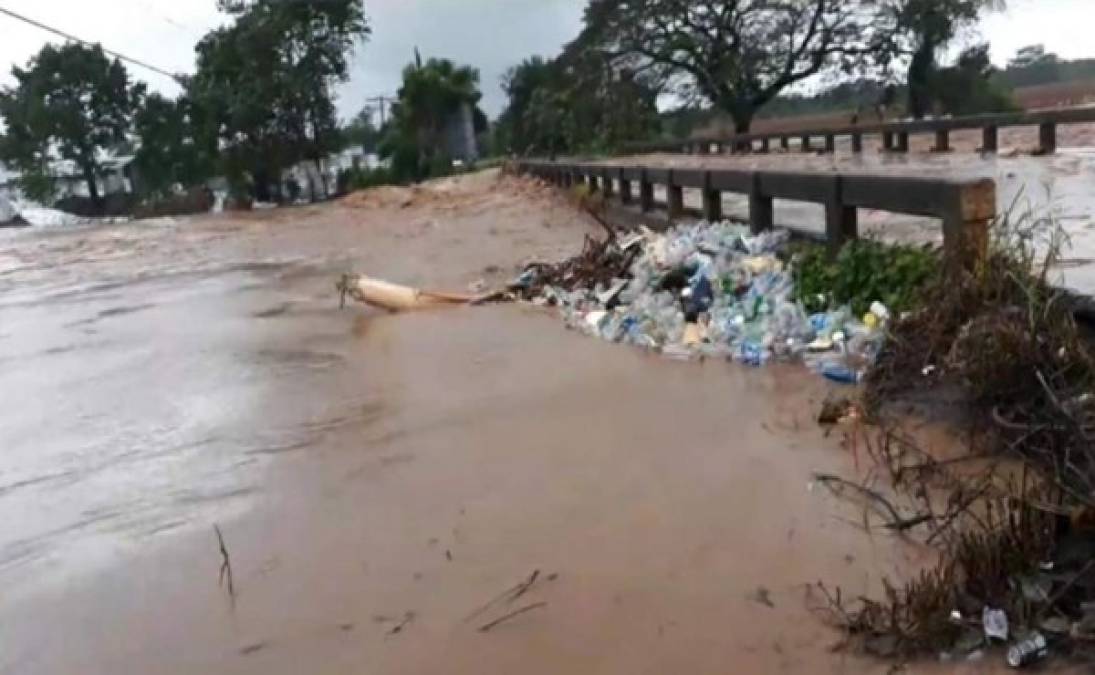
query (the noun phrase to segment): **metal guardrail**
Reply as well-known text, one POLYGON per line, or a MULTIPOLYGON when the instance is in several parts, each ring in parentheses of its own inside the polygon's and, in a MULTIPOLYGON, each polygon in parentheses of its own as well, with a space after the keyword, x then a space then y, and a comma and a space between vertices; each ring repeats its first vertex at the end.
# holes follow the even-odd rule
POLYGON ((792 149, 792 139, 799 139, 798 148, 807 152, 816 151, 835 152, 837 138, 850 137, 853 152, 862 152, 864 138, 873 135, 881 136, 883 149, 894 152, 908 152, 911 134, 935 134, 934 151, 950 151, 950 135, 953 131, 978 129, 982 131, 982 152, 996 152, 999 146, 998 137, 1000 128, 1023 126, 1037 126, 1039 130, 1039 153, 1052 155, 1057 149, 1057 126, 1095 122, 1095 107, 1071 108, 1027 112, 992 114, 940 119, 853 125, 839 127, 806 129, 790 131, 749 133, 730 136, 692 138, 676 141, 629 145, 626 149, 631 152, 680 152, 694 154, 733 152, 768 152, 777 142, 784 151, 792 149), (813 139, 823 139, 823 146, 814 147, 813 139))
POLYGON ((838 250, 846 241, 858 237, 858 209, 863 208, 939 218, 942 222, 944 248, 948 258, 968 266, 987 254, 988 228, 996 216, 996 185, 992 179, 954 180, 892 175, 870 175, 818 172, 795 172, 735 170, 669 169, 627 165, 520 161, 515 164, 518 171, 538 177, 560 187, 567 188, 580 184, 626 206, 636 206, 641 214, 664 210, 671 222, 685 214, 684 189, 701 190, 704 218, 711 221, 722 220, 722 192, 748 195, 750 226, 755 233, 773 227, 773 201, 778 198, 821 204, 825 210, 825 238, 832 250, 838 250), (655 201, 655 186, 664 186, 667 198, 663 205, 655 201))

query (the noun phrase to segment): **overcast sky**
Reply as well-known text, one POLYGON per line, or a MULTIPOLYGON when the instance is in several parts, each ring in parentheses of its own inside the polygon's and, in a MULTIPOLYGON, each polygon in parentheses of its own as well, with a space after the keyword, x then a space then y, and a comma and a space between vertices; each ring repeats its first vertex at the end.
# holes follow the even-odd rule
MULTIPOLYGON (((500 111, 505 100, 498 83, 506 68, 533 54, 553 55, 579 31, 584 0, 364 0, 374 30, 371 39, 360 47, 352 67, 352 80, 340 92, 339 110, 345 118, 359 110, 368 96, 393 95, 399 86, 401 68, 412 59, 417 45, 425 56, 445 57, 480 68, 485 109, 492 117, 500 111)), ((215 9, 215 0, 0 0, 0 6, 172 72, 193 72, 194 64, 193 45, 204 32, 226 21, 215 9)), ((1095 22, 1095 0, 1010 0, 1008 12, 985 19, 981 34, 992 42, 994 60, 1002 64, 1021 46, 1040 42, 1066 58, 1095 57, 1095 43, 1090 35, 1095 22)), ((0 13, 0 84, 10 84, 10 64, 22 65, 46 42, 60 39, 0 13)), ((179 91, 170 79, 131 66, 130 74, 171 95, 179 91)))

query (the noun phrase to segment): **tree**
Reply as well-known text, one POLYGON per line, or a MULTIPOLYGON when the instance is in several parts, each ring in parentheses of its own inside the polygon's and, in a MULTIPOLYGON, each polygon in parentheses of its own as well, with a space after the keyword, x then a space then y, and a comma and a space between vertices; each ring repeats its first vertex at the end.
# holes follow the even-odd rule
POLYGON ((218 137, 222 152, 222 167, 237 192, 250 184, 259 199, 265 200, 280 194, 281 171, 304 158, 319 163, 324 155, 338 148, 340 143, 332 91, 335 84, 348 78, 348 58, 355 44, 371 32, 364 16, 361 0, 316 0, 292 2, 277 0, 219 0, 219 7, 234 17, 234 24, 208 33, 197 46, 198 68, 188 93, 210 115, 212 132, 218 137))
POLYGON ((889 37, 887 41, 888 46, 879 50, 885 60, 897 56, 909 56, 907 78, 909 114, 918 119, 927 114, 931 107, 931 80, 937 68, 936 60, 939 52, 956 37, 963 28, 976 22, 984 11, 1004 8, 1004 0, 884 0, 881 6, 889 37))
POLYGON ((1061 81, 1062 62, 1057 55, 1046 51, 1044 45, 1038 44, 1021 48, 1008 63, 1006 81, 1012 86, 1026 86, 1061 81))
POLYGON ((369 153, 376 152, 380 137, 380 133, 372 123, 372 110, 367 107, 361 110, 349 123, 342 128, 342 139, 346 145, 358 146, 365 152, 369 153))
POLYGON ((0 158, 25 173, 30 181, 31 191, 40 194, 46 192, 41 180, 50 174, 49 165, 58 158, 74 162, 85 182, 91 199, 98 205, 102 203, 97 182, 101 170, 100 159, 105 150, 124 141, 130 128, 133 111, 144 90, 143 86, 131 84, 124 66, 117 59, 110 61, 99 46, 92 47, 72 43, 59 47, 46 44, 24 69, 14 66, 11 72, 17 84, 0 92, 0 116, 8 130, 0 142, 0 158))
POLYGON ((448 59, 430 58, 424 65, 416 54, 416 61, 404 68, 402 85, 392 109, 392 117, 381 145, 381 156, 391 158, 393 172, 397 181, 418 180, 441 173, 450 163, 445 144, 445 129, 451 118, 465 105, 474 107, 480 99, 478 70, 467 66, 458 66, 448 59))
POLYGON ((696 93, 732 116, 737 132, 747 132, 757 111, 786 88, 834 66, 851 67, 873 48, 865 39, 873 34, 862 26, 869 19, 872 0, 591 0, 585 15, 586 29, 597 37, 607 52, 634 65, 637 71, 651 69, 688 94, 696 93))
POLYGON ((1044 44, 1036 44, 1020 48, 1012 59, 1008 62, 1007 67, 1010 69, 1018 69, 1029 68, 1047 62, 1051 62, 1055 63, 1059 60, 1057 55, 1053 53, 1047 53, 1044 44))
POLYGON ((521 154, 538 153, 553 155, 560 152, 605 152, 618 148, 625 142, 644 138, 656 133, 660 127, 656 103, 658 90, 649 77, 613 59, 598 48, 596 31, 587 28, 577 39, 567 45, 560 56, 551 61, 535 56, 511 69, 503 80, 503 87, 510 100, 499 121, 501 146, 521 154))
POLYGON ((187 188, 200 184, 212 175, 216 151, 215 142, 205 130, 204 111, 184 95, 175 101, 154 93, 147 96, 135 115, 134 130, 140 143, 135 153, 134 163, 138 171, 137 191, 154 195, 167 195, 177 185, 187 188))
MULTIPOLYGON (((523 155, 532 148, 553 149, 559 144, 551 139, 561 133, 556 123, 543 124, 543 120, 536 120, 530 111, 536 98, 544 98, 549 92, 558 88, 558 70, 552 62, 540 56, 534 56, 510 68, 502 78, 502 88, 509 101, 498 119, 497 143, 500 148, 508 149, 523 155)), ((556 101, 539 101, 537 108, 555 108, 556 101)))
POLYGON ((932 96, 939 104, 941 113, 955 115, 966 115, 989 112, 1009 112, 1017 108, 1010 95, 992 80, 996 71, 989 58, 989 46, 985 44, 969 48, 961 53, 953 66, 940 69, 933 73, 929 85, 932 96))

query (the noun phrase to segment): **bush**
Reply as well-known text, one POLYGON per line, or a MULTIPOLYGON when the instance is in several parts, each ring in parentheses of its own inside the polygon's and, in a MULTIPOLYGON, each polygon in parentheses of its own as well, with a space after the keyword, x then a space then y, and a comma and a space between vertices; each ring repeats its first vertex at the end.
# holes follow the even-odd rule
POLYGON ((133 210, 133 217, 138 219, 169 216, 175 216, 205 213, 211 211, 215 203, 214 192, 206 186, 192 188, 184 193, 174 194, 145 201, 133 210))
POLYGON ((807 245, 797 250, 794 256, 794 276, 796 297, 812 312, 848 304, 856 314, 866 313, 873 301, 881 301, 893 312, 900 313, 914 308, 925 283, 940 273, 939 255, 933 248, 885 244, 871 240, 856 240, 846 244, 834 259, 822 245, 807 245))
POLYGON ((337 178, 337 191, 340 195, 359 190, 388 185, 400 184, 389 169, 382 167, 374 169, 351 168, 340 171, 337 178))
POLYGON ((78 195, 70 195, 56 201, 54 207, 65 212, 84 217, 122 217, 131 215, 138 203, 139 199, 137 195, 131 193, 119 192, 105 195, 97 202, 89 197, 78 195))

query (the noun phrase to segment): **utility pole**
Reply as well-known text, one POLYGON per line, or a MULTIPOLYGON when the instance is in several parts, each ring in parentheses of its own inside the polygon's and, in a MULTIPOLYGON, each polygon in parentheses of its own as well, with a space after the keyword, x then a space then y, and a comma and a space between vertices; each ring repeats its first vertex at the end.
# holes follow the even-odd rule
POLYGON ((380 116, 380 129, 386 124, 386 115, 385 106, 394 102, 394 98, 382 95, 366 99, 367 106, 370 111, 370 116, 375 104, 379 110, 380 116))

